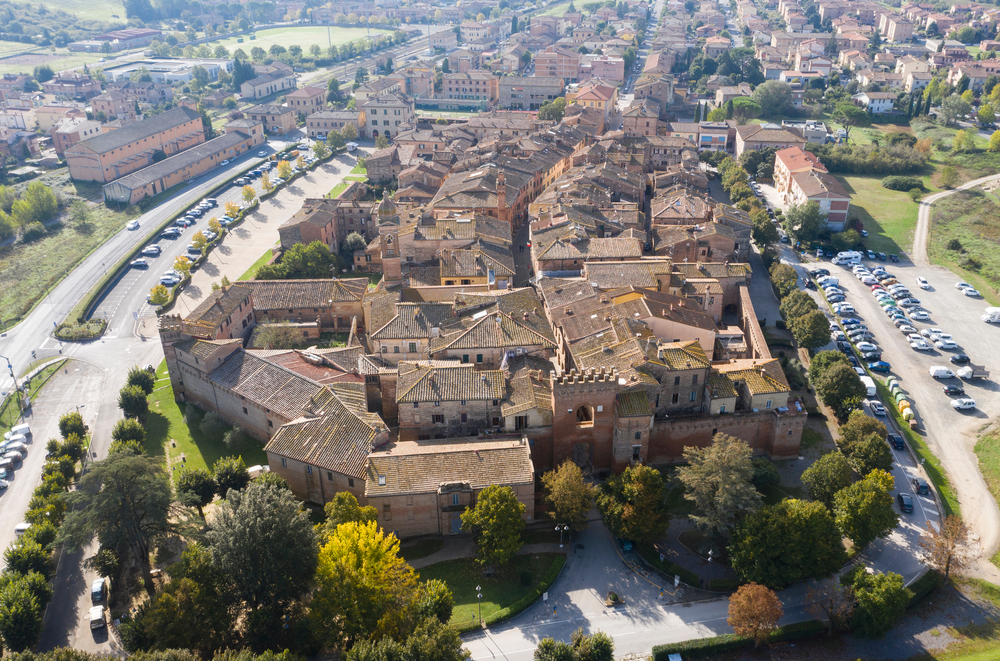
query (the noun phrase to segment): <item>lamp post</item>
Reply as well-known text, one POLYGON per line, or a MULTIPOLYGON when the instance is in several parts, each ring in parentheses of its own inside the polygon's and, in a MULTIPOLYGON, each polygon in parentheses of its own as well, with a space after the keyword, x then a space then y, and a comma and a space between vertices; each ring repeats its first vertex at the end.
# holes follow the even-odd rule
POLYGON ((560 534, 560 548, 563 548, 563 533, 569 531, 569 527, 568 524, 556 524, 555 528, 560 534))
POLYGON ((18 402, 19 410, 23 412, 23 404, 16 377, 9 358, 0 355, 0 359, 6 360, 7 367, 14 384, 14 395, 18 402))
POLYGON ((479 621, 481 627, 483 622, 481 611, 481 603, 482 595, 481 588, 478 584, 476 587, 478 603, 479 615, 479 621))

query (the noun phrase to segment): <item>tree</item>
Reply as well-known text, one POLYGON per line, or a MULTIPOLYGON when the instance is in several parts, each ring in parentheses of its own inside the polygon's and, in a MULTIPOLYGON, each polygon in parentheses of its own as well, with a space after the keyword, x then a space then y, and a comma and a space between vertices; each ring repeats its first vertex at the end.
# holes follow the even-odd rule
POLYGON ((920 545, 924 552, 922 559, 924 563, 943 573, 945 582, 948 578, 953 568, 959 574, 969 559, 970 551, 967 545, 969 540, 969 530, 965 523, 957 516, 949 515, 937 527, 928 521, 925 529, 921 535, 920 545))
POLYGON ((45 64, 34 66, 33 75, 38 83, 43 83, 49 81, 55 76, 51 66, 45 64))
POLYGON ((346 262, 354 263, 354 251, 366 249, 367 243, 362 235, 356 232, 350 232, 345 238, 341 245, 341 255, 346 262))
POLYGON ((834 510, 837 524, 846 537, 852 540, 857 547, 861 548, 878 538, 888 535, 898 524, 898 516, 894 509, 891 493, 893 486, 892 474, 876 469, 860 480, 837 493, 834 502, 834 510))
POLYGON ((858 375, 850 365, 838 364, 829 368, 823 375, 821 379, 814 381, 814 385, 823 403, 834 409, 838 417, 845 418, 856 405, 866 394, 867 390, 858 375))
POLYGON ((29 587, 26 579, 8 581, 0 590, 0 634, 6 647, 12 652, 22 652, 32 647, 38 642, 42 629, 42 612, 43 608, 29 587))
POLYGON ((203 508, 212 502, 216 494, 217 487, 212 475, 205 469, 198 468, 194 469, 184 468, 178 477, 177 488, 178 493, 185 504, 194 505, 198 510, 199 516, 205 518, 203 508))
POLYGON ((548 101, 544 102, 538 112, 538 119, 548 121, 561 121, 564 115, 566 106, 566 101, 564 97, 560 97, 552 101, 548 101))
POLYGON ((771 116, 784 114, 791 105, 792 101, 792 94, 790 84, 774 80, 768 80, 758 86, 754 91, 751 98, 763 109, 767 109, 767 114, 771 116))
POLYGON ((858 474, 864 476, 876 469, 891 473, 893 462, 893 455, 884 437, 877 434, 870 434, 851 447, 848 456, 848 460, 850 464, 858 474))
POLYGON ((111 436, 113 441, 121 443, 126 443, 133 440, 140 448, 145 443, 146 437, 146 430, 142 423, 135 419, 127 418, 117 422, 112 429, 111 436))
POLYGON ((208 85, 211 79, 210 76, 205 68, 199 65, 195 65, 191 70, 192 78, 191 84, 193 89, 196 91, 200 91, 208 85))
POLYGON ((993 106, 990 104, 982 104, 977 112, 977 118, 980 124, 988 124, 993 123, 996 119, 996 113, 993 106))
POLYGON ((506 486, 490 485, 481 491, 474 507, 466 509, 461 516, 463 530, 470 531, 477 546, 477 561, 484 566, 504 566, 515 556, 522 546, 521 533, 524 526, 523 514, 525 510, 524 504, 518 501, 512 489, 506 486))
POLYGON ((855 447, 868 437, 875 435, 884 440, 888 433, 885 425, 872 416, 868 416, 862 411, 854 411, 840 428, 840 435, 839 446, 846 456, 850 456, 853 452, 855 447))
POLYGON ((833 629, 844 630, 848 629, 855 602, 852 585, 842 586, 835 578, 823 582, 816 588, 810 587, 807 591, 806 596, 807 610, 819 620, 827 619, 828 624, 828 635, 832 635, 833 629))
POLYGON ((216 486, 216 492, 223 498, 229 498, 230 491, 242 491, 250 482, 250 476, 242 457, 230 457, 220 458, 213 466, 212 471, 216 486))
POLYGON ((725 108, 715 108, 708 113, 707 118, 708 121, 715 122, 725 121, 727 119, 726 114, 727 114, 725 108))
POLYGON ((389 143, 388 138, 384 135, 380 135, 376 137, 375 146, 377 150, 385 149, 389 147, 389 143))
POLYGON ((941 169, 941 173, 939 179, 941 185, 947 188, 953 188, 958 182, 958 173, 957 168, 953 165, 946 165, 941 169))
POLYGON ((837 571, 846 559, 840 532, 833 517, 821 502, 787 499, 773 505, 763 507, 740 520, 735 528, 728 548, 731 566, 741 578, 779 590, 791 583, 809 578, 826 577, 837 571))
POLYGON ((341 131, 343 138, 347 141, 352 141, 357 139, 358 135, 358 131, 356 125, 351 123, 347 123, 341 131))
POLYGON ((770 274, 771 280, 778 292, 779 297, 783 298, 795 290, 798 282, 798 275, 794 268, 787 264, 778 262, 774 264, 770 270, 770 274))
POLYGON ((192 265, 191 260, 187 257, 182 255, 175 258, 173 268, 181 274, 183 278, 189 278, 192 265))
POLYGON ((973 151, 976 148, 974 134, 973 130, 966 131, 962 130, 958 130, 953 139, 952 151, 956 153, 961 152, 973 151))
POLYGON ((534 661, 612 661, 614 657, 614 646, 612 638, 600 630, 591 635, 585 634, 582 628, 577 630, 572 634, 570 643, 555 640, 551 638, 545 638, 539 641, 533 656, 534 661))
POLYGON ((241 189, 241 196, 245 205, 249 206, 252 203, 256 196, 256 192, 253 186, 247 185, 241 189))
POLYGON ((272 630, 280 630, 281 619, 292 602, 302 597, 308 590, 317 567, 318 550, 314 531, 307 515, 289 491, 269 484, 251 483, 244 491, 229 490, 224 501, 220 504, 207 537, 211 545, 212 566, 226 577, 226 591, 245 612, 247 632, 260 641, 267 640, 272 630))
POLYGON ((76 435, 80 437, 86 437, 88 429, 84 422, 81 414, 77 411, 73 411, 60 416, 58 424, 61 437, 65 439, 72 435, 76 435))
POLYGON ((393 628, 393 621, 407 610, 417 594, 417 575, 398 555, 399 541, 394 535, 381 531, 375 521, 364 523, 351 521, 338 525, 320 551, 316 573, 316 587, 311 608, 315 634, 327 646, 338 648, 393 628))
POLYGON ((568 524, 574 532, 587 528, 587 517, 595 502, 595 488, 585 481, 581 469, 570 460, 566 460, 557 468, 544 474, 541 479, 545 490, 545 500, 549 507, 548 516, 557 523, 568 524))
POLYGON ((330 151, 325 142, 316 141, 313 145, 313 154, 317 159, 322 160, 326 158, 330 155, 330 151))
POLYGON ((141 420, 145 420, 148 410, 148 402, 145 392, 138 386, 125 385, 119 392, 118 405, 122 411, 126 418, 137 418, 141 420))
POLYGON ((102 547, 129 553, 138 565, 148 591, 152 596, 154 588, 150 574, 150 552, 154 543, 173 529, 168 519, 172 497, 170 484, 162 462, 156 458, 130 452, 112 453, 104 460, 91 463, 88 471, 80 478, 78 489, 65 495, 69 510, 59 533, 58 542, 66 544, 68 550, 78 550, 89 544, 95 532, 102 547))
POLYGON ((639 465, 627 467, 621 474, 613 476, 599 486, 596 501, 606 527, 616 536, 643 542, 648 542, 662 535, 668 523, 669 516, 663 505, 664 482, 661 474, 650 466, 639 465))
POLYGON ((192 240, 191 245, 203 253, 204 253, 208 243, 207 239, 203 232, 199 231, 192 236, 192 240))
POLYGON ((802 316, 791 319, 790 328, 799 347, 811 350, 828 344, 830 340, 830 334, 829 323, 824 313, 817 309, 802 316))
MULTIPOLYGON (((818 309, 816 302, 805 290, 795 289, 782 298, 779 309, 786 321, 791 320, 818 309)), ((829 329, 829 323, 826 328, 829 329)))
POLYGON ((999 130, 992 133, 989 142, 988 151, 993 153, 1000 152, 1000 130, 999 130))
POLYGON ((871 115, 863 109, 855 105, 849 101, 844 101, 837 104, 832 115, 833 119, 842 125, 845 132, 845 142, 849 142, 852 128, 870 126, 871 122, 871 115))
POLYGON ((44 576, 48 576, 49 566, 49 553, 36 541, 21 538, 9 545, 3 554, 5 565, 5 570, 13 573, 24 575, 34 572, 44 576))
POLYGON ((239 206, 236 202, 232 201, 227 201, 224 206, 225 215, 229 216, 231 218, 237 218, 240 216, 241 210, 239 206))
POLYGON ((378 510, 373 506, 360 506, 355 496, 351 492, 343 491, 337 493, 332 500, 325 504, 324 509, 327 519, 323 526, 323 535, 328 538, 336 529, 339 525, 350 522, 361 523, 378 522, 378 510))
POLYGON ((761 585, 750 583, 740 587, 729 599, 728 616, 727 623, 733 628, 736 635, 753 640, 756 648, 777 630, 779 620, 783 615, 783 609, 775 592, 761 585))
POLYGON ((846 458, 840 451, 834 451, 824 455, 817 460, 802 473, 801 479, 808 489, 810 497, 832 509, 835 494, 850 485, 853 479, 851 467, 846 458))
POLYGON ((277 167, 278 175, 281 179, 285 180, 289 179, 292 175, 292 167, 290 163, 286 160, 280 160, 277 167))
POLYGON ((853 592, 856 602, 852 622, 856 632, 863 636, 872 638, 884 635, 903 614, 909 602, 910 594, 904 585, 902 577, 895 573, 884 574, 880 572, 869 573, 861 567, 853 575, 853 592))
POLYGON ((944 99, 941 104, 939 114, 944 118, 946 127, 954 120, 966 117, 971 111, 971 104, 959 95, 953 94, 944 99))
POLYGON ((168 301, 170 296, 169 292, 165 286, 161 284, 156 284, 150 291, 149 302, 154 305, 163 305, 168 301))
POLYGON ((752 512, 759 507, 761 495, 753 486, 752 448, 740 439, 721 433, 713 437, 712 445, 705 448, 684 447, 684 456, 689 465, 678 469, 678 478, 685 487, 685 498, 695 503, 697 512, 690 517, 698 527, 711 536, 728 536, 738 516, 752 512))
POLYGON ((784 215, 784 229, 798 241, 805 243, 812 241, 822 232, 825 226, 826 216, 821 211, 817 202, 811 201, 804 204, 791 205, 784 215))
POLYGON ((748 97, 738 97, 733 100, 733 118, 740 124, 746 124, 748 120, 759 117, 763 111, 762 106, 756 101, 748 97))
POLYGON ((130 386, 137 386, 142 389, 145 395, 150 395, 154 391, 156 378, 154 373, 137 365, 135 365, 129 369, 126 383, 130 386))

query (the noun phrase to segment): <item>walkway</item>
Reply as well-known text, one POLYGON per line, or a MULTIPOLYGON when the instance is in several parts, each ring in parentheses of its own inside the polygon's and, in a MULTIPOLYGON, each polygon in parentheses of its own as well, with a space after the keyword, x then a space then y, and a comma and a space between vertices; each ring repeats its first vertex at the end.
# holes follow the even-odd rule
POLYGON ((953 194, 960 190, 966 190, 980 186, 987 182, 1000 179, 1000 173, 979 178, 968 182, 954 189, 930 195, 920 201, 918 216, 913 245, 910 256, 913 263, 920 266, 926 266, 930 265, 927 249, 927 243, 929 239, 930 215, 930 207, 935 201, 953 194))

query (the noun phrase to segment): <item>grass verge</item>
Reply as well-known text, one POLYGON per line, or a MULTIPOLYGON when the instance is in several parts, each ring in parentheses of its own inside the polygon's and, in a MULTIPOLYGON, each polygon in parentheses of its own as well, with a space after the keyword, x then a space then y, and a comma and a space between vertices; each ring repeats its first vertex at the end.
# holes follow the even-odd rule
POLYGON ((205 413, 193 405, 175 402, 172 388, 169 383, 165 360, 157 370, 157 388, 149 398, 149 413, 146 425, 147 436, 145 446, 148 455, 167 457, 169 470, 176 471, 182 467, 209 469, 220 457, 236 455, 241 456, 247 466, 268 463, 262 446, 255 440, 248 437, 240 447, 233 449, 227 448, 222 441, 223 433, 232 428, 226 425, 208 434, 200 428, 205 413), (184 416, 189 407, 193 409, 187 421, 184 416))
MULTIPOLYGON (((1000 435, 995 434, 995 429, 981 435, 976 444, 974 450, 978 458, 979 468, 994 499, 1000 502, 1000 435)), ((1000 551, 990 559, 993 564, 1000 567, 1000 551)))
POLYGON ((272 256, 272 251, 269 249, 263 253, 238 279, 240 281, 253 279, 260 267, 268 263, 272 256))
POLYGON ((341 182, 332 188, 326 197, 331 199, 339 197, 348 187, 351 184, 348 182, 341 182))
MULTIPOLYGON (((17 399, 9 395, 0 406, 0 432, 5 432, 21 421, 21 411, 17 399)), ((27 391, 32 401, 44 387, 49 379, 66 363, 67 359, 62 360, 46 368, 32 379, 27 391)))
POLYGON ((928 247, 928 254, 932 262, 944 265, 971 283, 993 305, 1000 303, 997 290, 1000 285, 1000 251, 995 250, 1000 238, 1000 202, 994 194, 973 189, 957 192, 935 202, 932 208, 928 247))
POLYGON ((400 552, 400 556, 408 562, 428 557, 440 551, 443 546, 443 540, 439 539, 423 539, 409 546, 401 547, 400 552))
POLYGON ((869 235, 865 240, 865 246, 872 250, 898 254, 911 249, 918 212, 918 204, 911 199, 908 193, 886 189, 881 186, 882 176, 837 176, 851 196, 851 215, 856 215, 863 223, 869 235))
POLYGON ((483 597, 481 603, 483 620, 490 626, 519 613, 539 599, 554 581, 565 563, 565 555, 556 553, 517 555, 503 571, 490 576, 484 576, 481 568, 474 559, 466 558, 433 564, 420 570, 421 580, 439 579, 445 582, 453 593, 454 607, 450 625, 462 631, 478 630, 479 606, 476 587, 481 585, 483 597))

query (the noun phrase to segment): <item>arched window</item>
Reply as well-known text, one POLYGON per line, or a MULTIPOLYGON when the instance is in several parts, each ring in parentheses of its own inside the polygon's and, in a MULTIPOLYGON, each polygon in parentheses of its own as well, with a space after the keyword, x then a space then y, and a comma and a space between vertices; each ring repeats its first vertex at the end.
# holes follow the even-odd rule
POLYGON ((579 407, 576 412, 576 420, 578 425, 592 426, 594 421, 594 410, 592 406, 586 404, 579 407))

